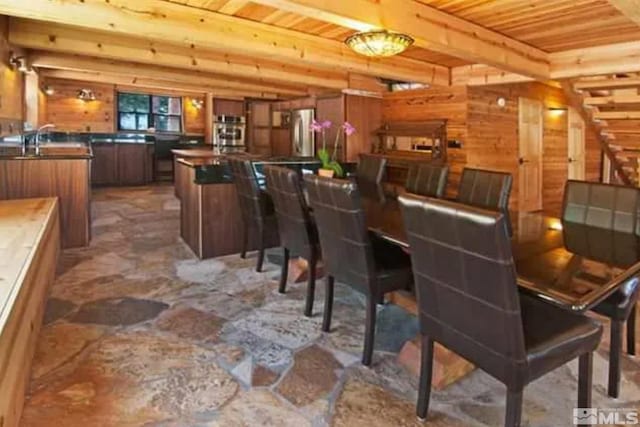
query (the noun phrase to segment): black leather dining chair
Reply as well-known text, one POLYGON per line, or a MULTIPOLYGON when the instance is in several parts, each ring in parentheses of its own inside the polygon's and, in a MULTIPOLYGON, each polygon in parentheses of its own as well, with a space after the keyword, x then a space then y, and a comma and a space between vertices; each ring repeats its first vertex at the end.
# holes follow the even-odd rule
MULTIPOLYGON (((562 221, 565 232, 565 245, 573 252, 578 253, 588 251, 589 257, 620 267, 628 267, 640 260, 640 188, 570 180, 566 182, 563 206, 562 221), (583 231, 580 235, 585 237, 580 240, 567 238, 577 234, 567 231, 577 228, 583 231)), ((610 334, 610 347, 608 393, 611 397, 618 398, 621 372, 622 333, 624 322, 627 327, 627 353, 635 356, 635 322, 637 301, 640 290, 637 279, 628 283, 595 307, 593 311, 611 319, 610 334)))
POLYGON ((376 305, 386 293, 407 288, 411 285, 412 278, 409 257, 398 247, 373 237, 369 232, 367 227, 361 198, 357 185, 350 181, 325 178, 314 175, 306 175, 304 179, 319 234, 327 278, 323 324, 322 330, 329 333, 332 313, 334 280, 342 281, 363 293, 367 296, 365 343, 363 352, 362 363, 367 366, 371 364, 373 352, 376 318, 376 305))
POLYGON ((468 205, 503 213, 505 217, 505 222, 509 235, 512 236, 512 226, 509 214, 509 202, 512 185, 512 177, 509 173, 494 171, 471 168, 464 168, 463 170, 456 200, 461 203, 468 205))
POLYGON ((431 385, 434 341, 460 355, 506 385, 507 395, 505 426, 520 426, 524 386, 579 356, 578 407, 591 407, 592 352, 596 349, 602 334, 602 326, 593 320, 519 293, 509 237, 506 231, 504 215, 466 205, 408 194, 400 197, 400 201, 411 254, 422 344, 421 369, 417 414, 422 419, 427 417, 431 385))
POLYGON ((361 155, 357 166, 356 181, 376 184, 381 184, 384 178, 385 170, 387 159, 382 157, 363 155, 361 155))
POLYGON ((280 239, 284 254, 279 289, 281 293, 285 293, 288 273, 288 264, 290 255, 299 256, 307 260, 309 268, 308 275, 306 303, 304 312, 307 317, 312 315, 315 291, 316 269, 320 254, 320 249, 316 225, 311 216, 302 190, 301 179, 297 172, 288 168, 270 165, 265 167, 264 171, 266 176, 267 190, 272 198, 277 216, 280 239))
POLYGON ((416 163, 409 166, 405 188, 407 192, 424 196, 442 198, 446 189, 448 174, 448 166, 444 165, 439 165, 431 163, 416 163))
POLYGON ((261 272, 263 264, 265 249, 279 245, 278 226, 274 207, 270 196, 259 187, 250 159, 229 156, 227 160, 233 177, 244 227, 243 246, 241 257, 245 257, 251 236, 257 237, 258 249, 258 255, 256 267, 256 271, 261 272))

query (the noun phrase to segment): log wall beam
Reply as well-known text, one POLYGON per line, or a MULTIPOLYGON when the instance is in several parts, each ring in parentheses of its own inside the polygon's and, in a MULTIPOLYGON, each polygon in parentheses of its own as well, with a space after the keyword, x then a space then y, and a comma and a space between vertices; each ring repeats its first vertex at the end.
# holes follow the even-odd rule
POLYGON ((195 94, 212 93, 214 97, 229 98, 242 98, 247 97, 269 99, 278 99, 277 94, 265 92, 255 92, 244 90, 237 90, 203 86, 201 85, 192 85, 185 83, 172 81, 133 77, 129 76, 95 72, 85 72, 61 70, 42 70, 41 75, 45 78, 49 78, 73 80, 110 84, 124 86, 171 91, 171 93, 178 93, 195 94))
POLYGON ((13 45, 33 49, 89 56, 185 69, 251 79, 263 82, 296 83, 316 87, 335 89, 342 89, 348 87, 347 74, 306 68, 272 61, 257 61, 235 55, 222 55, 191 47, 185 48, 161 42, 153 42, 133 37, 80 29, 59 25, 11 18, 9 24, 9 40, 13 45))
POLYGON ((400 79, 430 84, 447 85, 449 81, 449 68, 407 58, 396 57, 391 59, 372 59, 356 54, 341 42, 210 11, 162 0, 91 0, 73 1, 33 0, 17 2, 13 0, 0 0, 0 14, 70 25, 117 34, 122 34, 177 44, 184 49, 207 49, 219 52, 229 52, 332 70, 341 70, 376 76, 400 79))
POLYGON ((281 87, 271 84, 262 84, 249 81, 238 81, 218 76, 214 76, 194 71, 188 71, 129 62, 122 62, 106 59, 100 59, 38 51, 30 54, 28 62, 33 66, 40 68, 99 73, 108 73, 133 77, 166 80, 189 84, 233 90, 276 93, 281 95, 302 96, 308 94, 304 90, 287 87, 281 87))
POLYGON ((378 0, 374 2, 367 0, 324 0, 320 2, 316 0, 251 0, 256 2, 360 31, 370 29, 382 28, 412 35, 417 46, 477 63, 488 64, 504 70, 539 79, 549 79, 548 53, 499 33, 413 0, 378 0))

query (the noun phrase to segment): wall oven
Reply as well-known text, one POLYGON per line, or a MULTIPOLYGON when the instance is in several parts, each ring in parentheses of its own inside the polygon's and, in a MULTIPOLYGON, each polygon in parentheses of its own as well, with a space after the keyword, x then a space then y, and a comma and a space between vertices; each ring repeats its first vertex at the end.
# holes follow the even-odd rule
POLYGON ((230 116, 218 115, 214 121, 214 147, 222 153, 242 152, 246 151, 245 140, 246 124, 245 117, 239 116, 230 116))

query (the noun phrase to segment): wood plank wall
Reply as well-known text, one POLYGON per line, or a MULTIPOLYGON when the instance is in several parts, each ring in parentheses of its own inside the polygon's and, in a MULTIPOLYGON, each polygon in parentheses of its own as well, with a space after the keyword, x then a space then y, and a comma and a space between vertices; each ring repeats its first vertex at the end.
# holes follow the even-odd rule
MULTIPOLYGON (((38 108, 45 111, 46 122, 55 124, 57 130, 72 132, 104 132, 108 133, 117 131, 117 99, 116 94, 117 90, 144 93, 153 93, 153 90, 144 90, 108 84, 61 79, 47 78, 46 84, 53 87, 56 92, 51 96, 46 97, 46 104, 38 108), (77 99, 77 93, 82 88, 91 89, 96 95, 97 100, 88 102, 77 99)), ((171 93, 172 96, 182 96, 183 104, 183 117, 184 133, 191 134, 204 134, 205 122, 205 109, 196 109, 191 102, 192 98, 204 100, 203 96, 189 96, 178 93, 171 93)), ((238 111, 238 105, 244 105, 241 101, 216 100, 215 103, 221 101, 219 112, 234 113, 238 111)))
POLYGON ((185 133, 198 134, 205 134, 205 112, 206 110, 204 104, 205 100, 204 96, 185 96, 183 99, 183 121, 185 133), (191 101, 194 100, 202 102, 202 108, 196 108, 191 101))
MULTIPOLYGON (((521 83, 517 84, 476 87, 469 87, 468 92, 468 116, 467 165, 471 167, 479 167, 510 172, 514 177, 514 184, 511 197, 511 208, 516 209, 519 195, 518 180, 518 97, 540 100, 543 106, 543 209, 546 214, 556 216, 560 214, 564 185, 568 177, 568 114, 552 114, 546 109, 550 107, 567 107, 567 101, 562 90, 540 83, 521 83), (507 101, 504 109, 497 105, 497 97, 504 97, 507 101)), ((598 180, 600 175, 600 150, 594 135, 586 135, 586 178, 590 180, 598 180)))
POLYGON ((447 136, 449 140, 455 139, 462 142, 463 147, 459 149, 448 149, 448 162, 450 166, 449 182, 447 188, 447 195, 451 197, 456 195, 462 169, 467 161, 467 113, 468 95, 466 86, 456 86, 454 87, 437 87, 433 88, 389 93, 384 95, 382 106, 382 122, 422 121, 443 119, 447 119, 447 136))
MULTIPOLYGON (((544 106, 543 159, 543 208, 546 214, 559 215, 564 183, 567 179, 568 165, 567 114, 555 116, 546 112, 546 107, 563 107, 567 104, 561 89, 538 83, 520 83, 516 84, 476 87, 454 86, 446 88, 433 88, 385 94, 382 111, 383 121, 417 121, 439 119, 447 119, 447 134, 449 140, 454 139, 461 141, 463 145, 461 149, 449 149, 448 153, 451 170, 447 194, 451 196, 455 195, 461 171, 464 166, 485 168, 509 172, 514 175, 514 186, 511 197, 511 208, 516 209, 518 198, 518 97, 524 97, 541 100, 544 106), (497 105, 498 96, 507 99, 506 107, 502 108, 497 105)), ((599 146, 593 134, 586 134, 586 179, 599 181, 601 159, 599 146)))
POLYGON ((22 122, 24 118, 24 74, 7 65, 9 59, 10 49, 7 39, 8 25, 8 18, 4 16, 0 16, 0 136, 15 133, 22 129, 22 122))
POLYGON ((46 111, 47 122, 55 124, 57 131, 78 132, 115 132, 115 89, 114 85, 107 84, 57 79, 47 79, 47 85, 54 87, 55 93, 48 97, 46 111), (84 101, 77 98, 78 91, 84 88, 92 90, 97 98, 93 101, 84 101))

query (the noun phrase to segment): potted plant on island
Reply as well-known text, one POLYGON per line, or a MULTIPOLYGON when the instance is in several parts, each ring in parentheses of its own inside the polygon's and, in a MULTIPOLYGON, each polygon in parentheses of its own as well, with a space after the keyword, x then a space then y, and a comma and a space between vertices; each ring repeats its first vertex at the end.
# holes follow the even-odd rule
POLYGON ((330 155, 326 145, 326 131, 332 127, 332 122, 328 120, 321 121, 313 120, 311 126, 311 130, 322 135, 322 148, 318 150, 317 154, 319 159, 322 163, 322 167, 318 170, 318 175, 331 178, 335 177, 340 178, 344 176, 344 171, 341 165, 336 159, 338 143, 343 132, 347 137, 352 135, 357 130, 348 122, 344 122, 337 133, 333 146, 331 154, 330 155))

